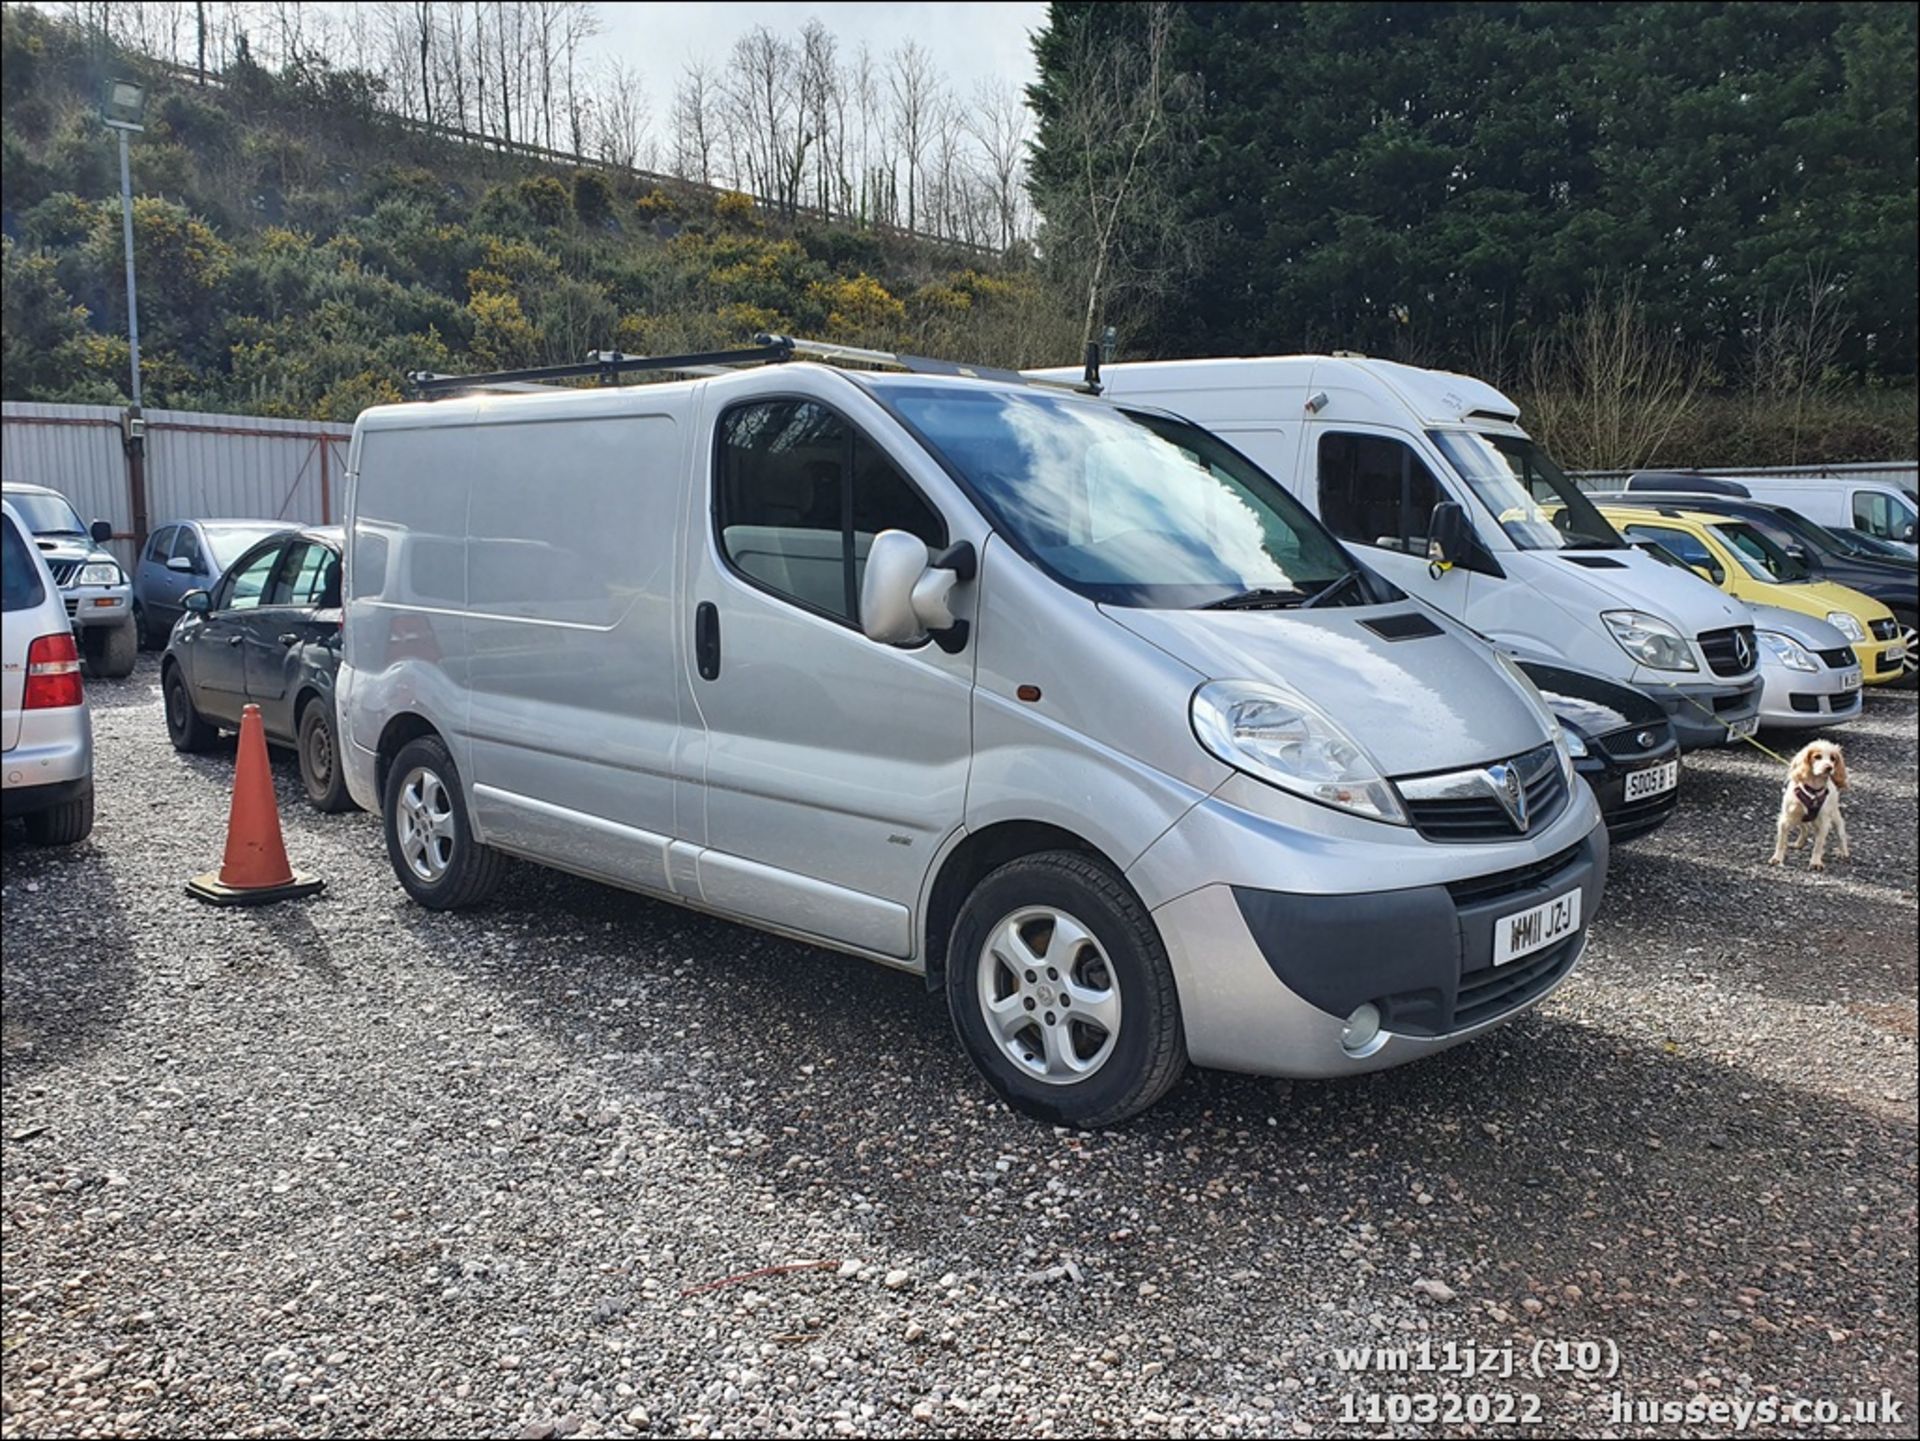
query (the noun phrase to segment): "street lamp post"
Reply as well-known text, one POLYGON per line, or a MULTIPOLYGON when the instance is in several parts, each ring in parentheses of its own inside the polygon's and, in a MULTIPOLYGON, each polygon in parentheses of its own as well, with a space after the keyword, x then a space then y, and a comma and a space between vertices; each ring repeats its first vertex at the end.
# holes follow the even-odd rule
POLYGON ((118 133, 131 373, 130 404, 123 421, 123 443, 127 459, 129 500, 135 555, 146 542, 148 523, 144 469, 144 428, 134 249, 133 210, 130 175, 129 134, 141 132, 146 94, 143 84, 117 79, 107 85, 102 108, 103 122, 118 133))
POLYGON ((116 80, 109 83, 103 111, 104 123, 117 132, 119 152, 131 370, 131 403, 136 416, 142 404, 133 227, 133 214, 130 175, 129 134, 143 131, 145 87, 132 82, 116 80))

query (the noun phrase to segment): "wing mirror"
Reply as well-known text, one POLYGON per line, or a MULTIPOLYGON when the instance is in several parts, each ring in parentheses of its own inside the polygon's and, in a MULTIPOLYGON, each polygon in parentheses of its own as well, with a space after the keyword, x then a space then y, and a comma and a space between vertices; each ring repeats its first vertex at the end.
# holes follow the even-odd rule
POLYGON ((180 601, 187 611, 198 614, 205 614, 211 611, 211 596, 209 591, 201 587, 185 592, 180 601))
POLYGON ((166 561, 166 568, 170 571, 185 573, 192 573, 193 569, 191 561, 183 556, 173 556, 166 561))
POLYGON ((96 519, 91 522, 89 529, 89 536, 95 544, 103 545, 112 539, 113 531, 111 523, 104 519, 96 519))
POLYGON ((1472 533, 1464 508, 1456 501, 1441 501, 1432 509, 1428 529, 1428 561, 1441 564, 1460 565, 1469 561, 1473 542, 1472 533))
POLYGON ((955 617, 951 608, 953 588, 975 578, 976 558, 972 544, 960 541, 934 557, 921 539, 902 530, 884 530, 874 537, 870 545, 861 586, 861 624, 863 632, 875 642, 893 645, 918 644, 931 636, 946 652, 955 653, 965 645, 968 623, 955 617))
POLYGON ((1899 539, 1906 544, 1914 544, 1916 540, 1916 535, 1920 533, 1920 527, 1910 521, 1902 529, 1899 534, 1899 539))

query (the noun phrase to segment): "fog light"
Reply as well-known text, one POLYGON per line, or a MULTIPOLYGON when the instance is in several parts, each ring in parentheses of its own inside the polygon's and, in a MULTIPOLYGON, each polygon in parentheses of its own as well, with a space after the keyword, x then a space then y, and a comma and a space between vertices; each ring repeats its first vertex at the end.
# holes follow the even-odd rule
POLYGON ((1380 1030, 1380 1015, 1376 1006, 1371 1003, 1363 1003, 1350 1014, 1343 1027, 1342 1044, 1347 1051, 1357 1053, 1365 1051, 1378 1037, 1380 1030))

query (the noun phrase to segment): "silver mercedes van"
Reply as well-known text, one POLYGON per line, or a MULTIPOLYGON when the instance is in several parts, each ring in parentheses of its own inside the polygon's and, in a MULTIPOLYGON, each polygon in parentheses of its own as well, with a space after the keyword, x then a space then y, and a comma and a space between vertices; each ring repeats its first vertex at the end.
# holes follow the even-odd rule
POLYGON ((859 371, 796 360, 789 341, 756 364, 652 384, 500 394, 527 374, 432 383, 444 398, 367 410, 356 423, 349 465, 345 651, 337 685, 346 780, 356 802, 380 815, 398 882, 422 905, 443 910, 486 900, 505 856, 519 857, 923 974, 945 992, 958 1036, 987 1079, 1013 1106, 1056 1123, 1100 1127, 1140 1113, 1193 1064, 1290 1077, 1337 1077, 1417 1059, 1510 1019, 1552 991, 1578 962, 1605 883, 1607 834, 1553 719, 1523 675, 1469 633, 1371 571, 1243 454, 1188 422, 1007 375, 859 371))

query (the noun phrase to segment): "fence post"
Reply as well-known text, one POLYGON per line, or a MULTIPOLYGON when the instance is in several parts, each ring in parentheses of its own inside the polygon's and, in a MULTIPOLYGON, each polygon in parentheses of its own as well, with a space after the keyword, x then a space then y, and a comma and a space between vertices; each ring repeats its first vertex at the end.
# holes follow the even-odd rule
POLYGON ((124 412, 121 427, 126 458, 134 556, 138 557, 147 540, 148 520, 144 463, 145 423, 139 408, 135 406, 124 412))
POLYGON ((318 441, 320 453, 320 469, 319 473, 321 520, 323 525, 331 524, 330 495, 329 455, 331 447, 329 439, 323 434, 318 441))

